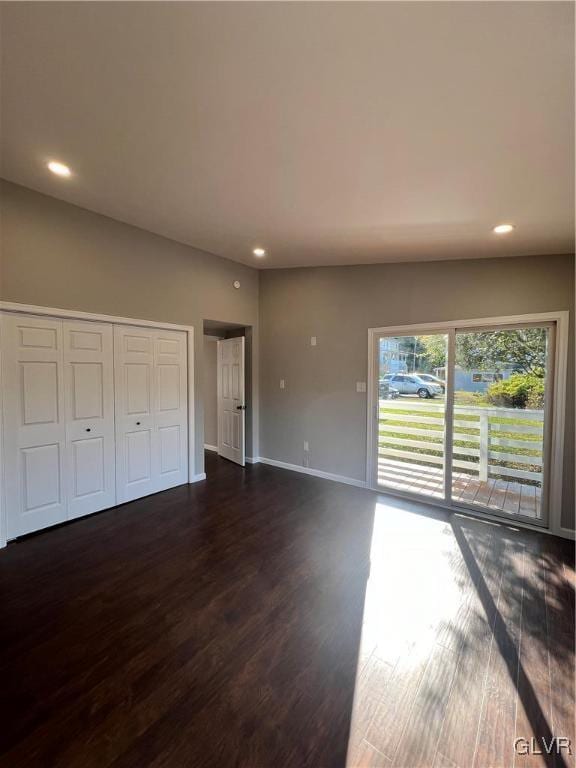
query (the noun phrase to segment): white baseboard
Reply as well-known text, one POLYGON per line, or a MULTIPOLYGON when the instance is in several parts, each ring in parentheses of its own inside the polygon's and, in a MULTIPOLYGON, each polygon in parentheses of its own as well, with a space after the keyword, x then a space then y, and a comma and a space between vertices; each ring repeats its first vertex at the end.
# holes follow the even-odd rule
POLYGON ((261 461, 260 457, 245 457, 245 459, 246 463, 255 464, 259 463, 261 461))
POLYGON ((189 481, 190 484, 206 480, 206 473, 204 472, 205 473, 200 473, 192 476, 190 480, 189 481))
POLYGON ((305 474, 310 475, 337 482, 362 488, 366 488, 366 482, 364 481, 307 467, 292 464, 259 456, 259 462, 269 465, 305 474))
POLYGON ((204 449, 213 452, 218 452, 218 447, 213 445, 207 444, 205 443, 204 445, 204 449))

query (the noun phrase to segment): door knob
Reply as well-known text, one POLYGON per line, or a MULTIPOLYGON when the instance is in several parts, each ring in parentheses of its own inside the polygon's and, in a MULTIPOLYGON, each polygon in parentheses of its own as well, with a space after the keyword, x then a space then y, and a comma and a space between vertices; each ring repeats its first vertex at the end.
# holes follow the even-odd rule
POLYGON ((235 407, 237 408, 235 409, 242 410, 246 410, 246 405, 240 405, 235 407))
POLYGON ((86 432, 90 432, 91 430, 91 428, 86 428, 86 432))

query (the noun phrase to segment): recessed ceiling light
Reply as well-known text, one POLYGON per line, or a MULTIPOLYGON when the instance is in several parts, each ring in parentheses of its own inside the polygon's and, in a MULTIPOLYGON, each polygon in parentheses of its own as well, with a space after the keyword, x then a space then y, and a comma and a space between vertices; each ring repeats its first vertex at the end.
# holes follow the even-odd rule
POLYGON ((506 234, 511 232, 515 229, 514 225, 510 224, 501 224, 494 227, 493 232, 497 234, 506 234))
POLYGON ((253 254, 258 257, 262 257, 266 255, 266 251, 262 248, 258 247, 253 249, 253 254))
POLYGON ((46 165, 50 171, 56 175, 63 177, 71 177, 71 172, 70 168, 66 165, 62 163, 55 161, 51 161, 46 165))

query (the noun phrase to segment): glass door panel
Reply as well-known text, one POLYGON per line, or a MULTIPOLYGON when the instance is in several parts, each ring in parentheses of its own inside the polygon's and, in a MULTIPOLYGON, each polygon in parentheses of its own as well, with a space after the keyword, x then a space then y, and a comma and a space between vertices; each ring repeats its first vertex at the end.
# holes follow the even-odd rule
POLYGON ((381 336, 378 340, 378 434, 377 479, 378 485, 389 489, 441 498, 445 498, 445 374, 447 362, 448 335, 444 332, 420 336, 381 336))
POLYGON ((456 330, 454 380, 452 488, 451 493, 452 501, 460 505, 476 507, 486 512, 526 517, 541 523, 544 516, 543 504, 548 421, 546 405, 551 384, 549 366, 552 329, 544 326, 527 328, 499 328, 456 330))

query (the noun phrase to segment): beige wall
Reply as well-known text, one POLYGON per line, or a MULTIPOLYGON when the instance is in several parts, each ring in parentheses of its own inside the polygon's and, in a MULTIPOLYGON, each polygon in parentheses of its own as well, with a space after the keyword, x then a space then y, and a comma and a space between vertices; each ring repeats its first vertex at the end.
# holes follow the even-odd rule
POLYGON ((253 402, 252 417, 247 430, 248 453, 302 465, 304 440, 309 440, 311 467, 359 479, 365 476, 366 396, 355 392, 355 381, 366 381, 368 327, 567 309, 571 310, 566 452, 564 479, 564 523, 572 517, 574 506, 574 257, 560 256, 282 270, 257 271, 2 181, 0 297, 5 300, 191 325, 195 327, 196 472, 203 472, 204 414, 204 365, 203 318, 250 326, 252 350, 251 374, 253 402), (263 426, 258 428, 258 385, 263 426), (286 379, 286 390, 279 390, 279 378, 286 379), (309 338, 318 337, 318 346, 310 347, 309 338), (236 291, 231 283, 240 279, 242 288, 236 291), (263 335, 258 343, 259 320, 263 335), (263 375, 258 378, 259 356, 263 375))
MULTIPOLYGON (((252 326, 257 350, 259 276, 256 270, 209 254, 6 182, 1 182, 1 225, 0 296, 3 300, 190 325, 195 327, 195 391, 196 473, 203 472, 203 318, 209 318, 252 326), (232 282, 240 279, 241 289, 234 289, 232 282)), ((254 379, 257 371, 257 354, 252 361, 254 379)), ((252 413, 257 437, 257 406, 252 413)))
POLYGON ((217 403, 217 341, 216 337, 204 336, 203 344, 204 350, 203 398, 204 404, 204 443, 213 446, 217 446, 218 438, 217 403))
POLYGON ((260 322, 261 331, 260 456, 302 465, 304 440, 310 443, 310 467, 361 480, 366 476, 366 395, 355 392, 355 383, 367 379, 367 329, 372 327, 562 310, 571 310, 569 375, 566 421, 566 451, 564 467, 563 521, 567 526, 574 513, 574 259, 571 255, 538 257, 279 270, 266 270, 261 277, 260 322), (317 336, 317 347, 310 346, 310 336, 317 336), (286 389, 279 389, 279 379, 286 380, 286 389))

